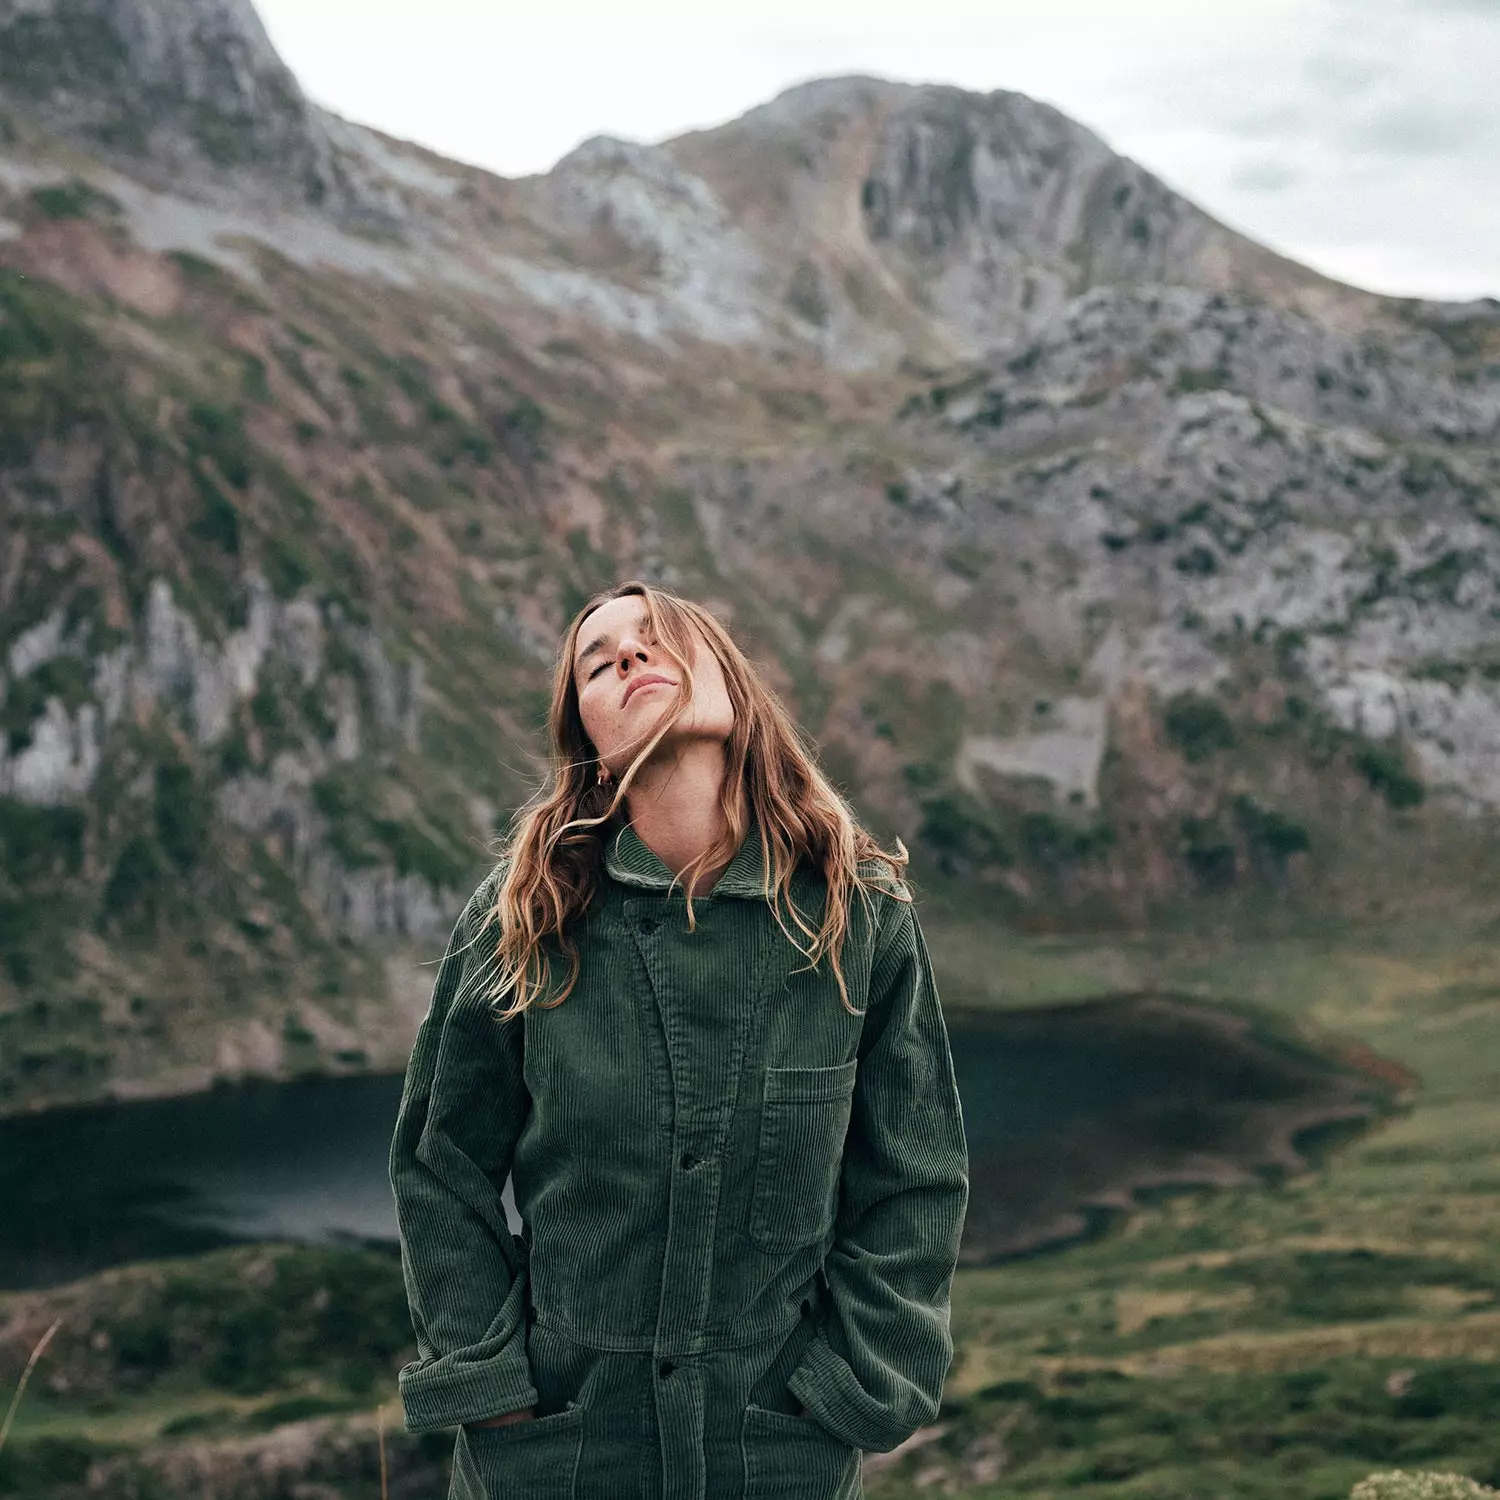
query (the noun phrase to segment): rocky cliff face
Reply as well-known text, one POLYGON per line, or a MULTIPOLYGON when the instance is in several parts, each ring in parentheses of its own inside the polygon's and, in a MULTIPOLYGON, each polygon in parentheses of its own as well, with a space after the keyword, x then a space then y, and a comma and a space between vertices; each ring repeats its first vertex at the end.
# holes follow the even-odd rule
MULTIPOLYGON (((881 452, 799 446, 725 465, 695 457, 682 468, 724 570, 763 576, 788 614, 816 599, 826 621, 811 654, 858 685, 828 707, 823 738, 852 759, 857 783, 905 778, 905 826, 921 826, 952 868, 990 878, 1025 898, 1121 879, 1116 898, 1131 906, 1187 878, 1201 890, 1227 886, 1257 870, 1283 879, 1288 855, 1386 834, 1354 801, 1318 798, 1353 776, 1397 809, 1432 795, 1456 817, 1486 824, 1500 800, 1490 748, 1500 734, 1500 477, 1494 385, 1427 328, 1349 337, 1248 296, 1145 286, 1091 291, 1008 356, 957 369, 908 397, 881 452), (809 566, 775 569, 790 530, 809 566)), ((1481 327, 1500 331, 1500 316, 1475 314, 1481 327)))
POLYGON ((0 0, 0 88, 52 128, 119 162, 148 181, 181 191, 233 172, 239 196, 256 187, 273 187, 352 221, 384 222, 397 216, 400 201, 389 184, 377 191, 359 159, 357 132, 312 106, 271 43, 250 0, 0 0))
POLYGON ((507 183, 331 119, 309 105, 239 0, 0 0, 0 1109, 263 1074, 401 1066, 451 917, 485 867, 489 842, 534 783, 551 657, 568 614, 596 586, 639 573, 710 601, 764 666, 878 829, 906 837, 937 907, 984 922, 1145 924, 1209 901, 1225 916, 1292 907, 1338 921, 1423 901, 1462 903, 1492 878, 1500 681, 1500 305, 1396 302, 1332 283, 1236 236, 1059 113, 1027 99, 843 78, 797 88, 728 126, 654 146, 595 139, 541 177, 507 183))

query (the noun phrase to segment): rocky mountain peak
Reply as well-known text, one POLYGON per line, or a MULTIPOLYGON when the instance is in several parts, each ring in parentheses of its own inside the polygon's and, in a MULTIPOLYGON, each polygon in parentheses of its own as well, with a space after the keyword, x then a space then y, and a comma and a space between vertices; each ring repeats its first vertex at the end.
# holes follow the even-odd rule
POLYGON ((759 241, 771 267, 794 266, 788 302, 802 325, 812 325, 831 363, 858 365, 890 355, 870 334, 872 321, 899 330, 896 343, 967 357, 1029 336, 1091 286, 1162 283, 1219 291, 1250 290, 1277 305, 1298 306, 1316 299, 1323 317, 1356 294, 1273 254, 1222 224, 1087 128, 1050 105, 1013 91, 973 92, 952 86, 903 84, 859 75, 801 83, 724 126, 680 137, 663 148, 684 171, 704 181, 732 219, 759 241))
POLYGON ((347 167, 340 137, 349 130, 311 104, 270 40, 251 0, 0 0, 0 97, 93 149, 126 161, 133 176, 157 177, 180 188, 183 178, 233 171, 274 182, 305 201, 356 215, 380 208, 347 167))
POLYGON ((299 92, 248 0, 23 0, 2 0, 0 19, 8 43, 0 66, 9 85, 38 95, 61 90, 132 87, 205 102, 236 102, 250 106, 267 83, 284 94, 299 92))

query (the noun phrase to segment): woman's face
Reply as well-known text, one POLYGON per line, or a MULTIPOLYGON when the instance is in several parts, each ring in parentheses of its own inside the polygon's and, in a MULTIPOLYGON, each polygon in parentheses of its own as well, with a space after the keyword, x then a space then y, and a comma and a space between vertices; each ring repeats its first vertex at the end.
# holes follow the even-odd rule
MULTIPOLYGON (((674 696, 682 675, 675 662, 658 647, 649 627, 644 599, 634 594, 609 601, 586 616, 577 635, 573 671, 582 723, 601 760, 617 780, 653 732, 674 696)), ((681 718, 657 748, 653 759, 691 739, 726 741, 734 726, 733 712, 720 663, 696 625, 691 624, 693 696, 681 718)))

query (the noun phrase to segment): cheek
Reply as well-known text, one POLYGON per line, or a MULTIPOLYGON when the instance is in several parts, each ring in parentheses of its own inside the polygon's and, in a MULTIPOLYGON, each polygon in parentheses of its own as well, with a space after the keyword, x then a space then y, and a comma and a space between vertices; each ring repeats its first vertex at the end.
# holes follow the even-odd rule
POLYGON ((704 683, 703 690, 705 703, 716 718, 732 718, 733 714, 732 704, 727 687, 721 674, 715 674, 712 679, 704 683))
POLYGON ((579 715, 585 731, 593 742, 598 745, 601 734, 608 732, 608 715, 599 694, 585 690, 579 697, 579 715))

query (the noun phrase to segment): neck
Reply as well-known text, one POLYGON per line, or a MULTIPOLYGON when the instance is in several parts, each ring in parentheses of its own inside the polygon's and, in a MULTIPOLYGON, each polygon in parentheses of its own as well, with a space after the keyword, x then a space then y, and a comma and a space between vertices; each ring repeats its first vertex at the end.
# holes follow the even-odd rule
MULTIPOLYGON (((699 740, 673 747, 667 760, 642 766, 626 798, 627 815, 638 837, 677 876, 728 830, 717 803, 726 772, 724 746, 718 742, 699 740)), ((706 894, 733 857, 733 850, 719 863, 701 874, 690 893, 695 897, 706 894)), ((745 793, 740 788, 741 810, 745 793)))

